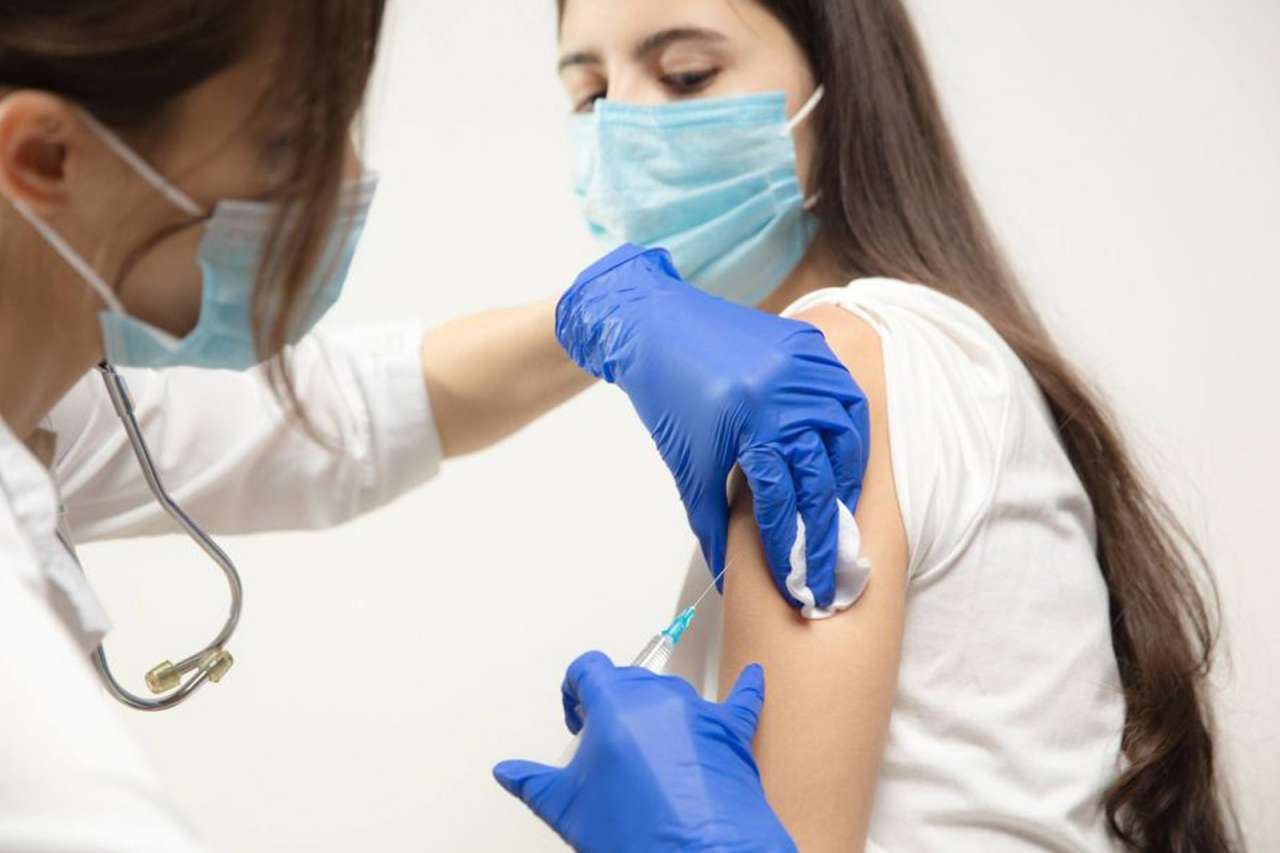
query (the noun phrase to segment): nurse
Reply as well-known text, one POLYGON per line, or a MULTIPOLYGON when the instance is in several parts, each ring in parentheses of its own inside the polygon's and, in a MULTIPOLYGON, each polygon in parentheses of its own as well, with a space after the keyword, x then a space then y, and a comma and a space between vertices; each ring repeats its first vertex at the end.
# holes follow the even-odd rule
MULTIPOLYGON (((309 331, 339 294, 375 185, 354 154, 349 133, 374 58, 383 11, 382 0, 187 0, 159 4, 148 0, 15 0, 0 10, 0 499, 0 845, 0 851, 199 850, 118 722, 91 662, 111 625, 76 563, 73 542, 173 530, 139 467, 96 365, 119 365, 133 410, 165 483, 191 516, 212 533, 327 526, 384 503, 429 477, 443 458, 493 443, 600 377, 625 389, 671 469, 711 569, 724 565, 726 475, 748 450, 768 465, 741 464, 749 480, 768 483, 788 498, 759 511, 781 554, 790 550, 797 514, 806 522, 810 589, 820 604, 830 601, 837 498, 856 503, 867 431, 864 397, 812 327, 730 305, 693 289, 628 249, 586 272, 558 302, 481 315, 424 335, 420 326, 394 326, 331 338, 309 331)), ((791 850, 791 843, 764 798, 749 744, 763 700, 763 673, 749 667, 725 704, 704 702, 684 683, 622 668, 591 652, 571 665, 563 687, 571 726, 587 718, 573 780, 519 761, 499 766, 498 781, 560 802, 548 820, 587 850, 791 850)), ((203 676, 220 675, 228 661, 216 661, 203 676)), ((772 566, 780 588, 790 567, 772 566)))

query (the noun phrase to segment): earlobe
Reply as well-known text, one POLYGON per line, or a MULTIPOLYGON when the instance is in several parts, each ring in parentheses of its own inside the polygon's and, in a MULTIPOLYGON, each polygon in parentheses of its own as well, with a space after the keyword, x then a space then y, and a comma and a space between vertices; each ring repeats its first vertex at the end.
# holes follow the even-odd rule
POLYGON ((75 116, 66 101, 41 92, 19 91, 0 98, 0 194, 14 202, 22 202, 43 217, 55 212, 66 203, 68 196, 67 165, 69 145, 76 128, 75 116))

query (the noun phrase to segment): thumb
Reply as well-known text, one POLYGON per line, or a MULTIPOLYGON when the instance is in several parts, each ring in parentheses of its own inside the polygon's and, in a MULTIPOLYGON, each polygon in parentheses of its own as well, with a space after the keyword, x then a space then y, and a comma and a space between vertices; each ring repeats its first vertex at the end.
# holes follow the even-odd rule
POLYGON ((749 742, 753 738, 765 697, 764 670, 759 664, 752 664, 744 669, 736 681, 730 694, 724 703, 724 707, 732 716, 742 737, 749 742))
POLYGON ((560 773, 560 769, 528 761, 518 760, 509 760, 498 763, 493 770, 494 779, 508 792, 521 800, 531 809, 541 817, 545 817, 540 810, 540 806, 546 799, 545 795, 553 786, 560 773))

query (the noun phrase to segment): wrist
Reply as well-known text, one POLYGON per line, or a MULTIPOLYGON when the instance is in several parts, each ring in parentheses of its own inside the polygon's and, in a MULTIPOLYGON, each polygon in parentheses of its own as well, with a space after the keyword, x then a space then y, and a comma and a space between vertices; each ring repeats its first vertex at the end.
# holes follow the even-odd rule
POLYGON ((653 292, 672 282, 680 283, 667 251, 660 249, 648 249, 628 244, 615 250, 584 271, 560 299, 556 307, 555 330, 557 340, 573 362, 592 375, 612 383, 616 381, 614 357, 624 341, 630 339, 642 323, 642 307, 653 292))
POLYGON ((595 378, 613 382, 612 377, 607 375, 601 351, 602 328, 594 319, 587 303, 593 296, 585 291, 594 283, 579 281, 561 296, 554 309, 553 326, 554 336, 561 349, 572 363, 595 378))

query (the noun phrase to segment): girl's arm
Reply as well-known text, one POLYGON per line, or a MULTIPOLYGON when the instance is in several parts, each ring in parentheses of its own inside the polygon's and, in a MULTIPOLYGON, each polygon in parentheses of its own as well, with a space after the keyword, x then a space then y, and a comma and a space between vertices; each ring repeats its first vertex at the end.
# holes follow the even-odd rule
POLYGON ((855 517, 862 533, 863 554, 872 561, 871 582, 860 600, 848 611, 826 621, 806 622, 778 596, 766 565, 748 493, 743 489, 734 505, 728 551, 735 561, 724 584, 724 628, 720 692, 725 695, 735 674, 752 661, 765 665, 766 699, 754 747, 768 798, 801 850, 811 853, 864 849, 897 678, 905 608, 906 541, 894 485, 886 422, 884 376, 879 338, 871 327, 847 310, 823 305, 797 317, 818 326, 866 393, 871 413, 872 436, 870 459, 855 517))

